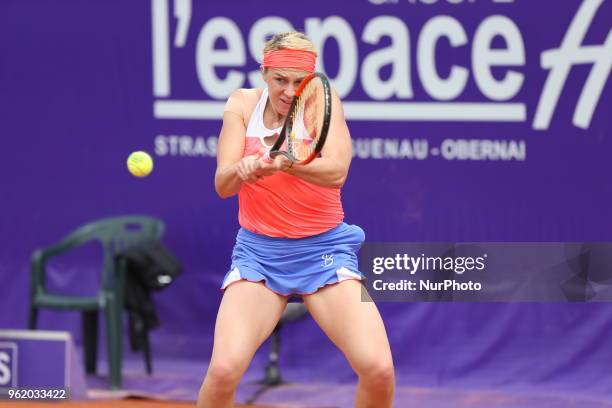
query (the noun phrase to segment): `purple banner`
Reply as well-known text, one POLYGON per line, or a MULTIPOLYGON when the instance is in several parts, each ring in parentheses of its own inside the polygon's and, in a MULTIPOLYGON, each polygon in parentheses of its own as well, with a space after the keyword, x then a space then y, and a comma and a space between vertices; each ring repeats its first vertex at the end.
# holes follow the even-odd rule
MULTIPOLYGON (((220 200, 213 189, 217 140, 224 101, 235 88, 260 86, 259 61, 264 40, 271 32, 298 29, 310 36, 320 51, 319 65, 344 101, 344 109, 354 143, 354 161, 342 193, 347 222, 361 225, 369 242, 505 242, 509 241, 612 242, 612 174, 610 125, 612 48, 612 3, 601 0, 531 1, 523 0, 312 0, 308 6, 277 0, 262 2, 241 1, 139 0, 55 1, 29 0, 0 2, 0 134, 4 154, 0 166, 0 327, 24 328, 26 324, 30 256, 35 249, 53 244, 77 227, 98 218, 121 214, 146 214, 162 218, 167 225, 164 241, 183 263, 185 273, 156 299, 162 325, 153 338, 158 353, 207 355, 220 294, 218 287, 230 264, 230 253, 238 226, 236 199, 220 200), (150 176, 139 180, 128 173, 124 160, 136 149, 152 154, 156 168, 150 176)), ((47 285, 58 292, 96 292, 102 259, 99 248, 89 245, 49 263, 47 285)), ((397 355, 397 368, 420 367, 435 377, 438 368, 418 365, 400 350, 408 340, 414 353, 428 349, 428 338, 416 339, 411 334, 426 324, 424 319, 409 318, 417 309, 381 306, 397 355)), ((570 306, 543 305, 541 319, 521 332, 514 343, 520 348, 540 322, 565 327, 560 320, 570 306)), ((77 314, 41 313, 40 328, 79 331, 77 314)), ((495 317, 484 305, 463 305, 484 320, 495 317)), ((434 322, 454 337, 445 313, 440 312, 434 322)), ((445 310, 446 305, 418 305, 429 313, 445 310)), ((562 332, 569 341, 584 339, 579 333, 562 332)), ((602 362, 603 344, 589 355, 602 362)), ((519 304, 505 311, 521 314, 519 304)), ((610 321, 601 313, 601 328, 610 321)), ((585 363, 584 372, 595 373, 592 367, 585 363)), ((319 349, 308 343, 303 349, 319 349)))

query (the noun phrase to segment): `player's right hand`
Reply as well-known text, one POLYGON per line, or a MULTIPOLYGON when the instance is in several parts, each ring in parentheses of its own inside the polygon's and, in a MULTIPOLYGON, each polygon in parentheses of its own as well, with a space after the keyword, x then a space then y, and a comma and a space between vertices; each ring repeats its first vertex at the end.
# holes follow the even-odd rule
POLYGON ((254 155, 246 156, 241 159, 238 163, 237 169, 237 173, 241 180, 248 183, 255 183, 264 176, 260 174, 261 165, 261 161, 259 160, 261 156, 261 152, 259 152, 254 155))

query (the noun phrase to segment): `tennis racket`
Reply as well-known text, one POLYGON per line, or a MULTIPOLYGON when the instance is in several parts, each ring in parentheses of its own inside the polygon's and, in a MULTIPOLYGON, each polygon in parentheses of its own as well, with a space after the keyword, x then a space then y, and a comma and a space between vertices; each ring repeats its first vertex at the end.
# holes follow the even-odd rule
POLYGON ((328 79, 323 73, 315 72, 305 77, 296 91, 288 114, 279 136, 264 158, 268 161, 279 155, 283 155, 296 164, 304 165, 314 160, 321 151, 326 140, 331 118, 331 89, 328 79))

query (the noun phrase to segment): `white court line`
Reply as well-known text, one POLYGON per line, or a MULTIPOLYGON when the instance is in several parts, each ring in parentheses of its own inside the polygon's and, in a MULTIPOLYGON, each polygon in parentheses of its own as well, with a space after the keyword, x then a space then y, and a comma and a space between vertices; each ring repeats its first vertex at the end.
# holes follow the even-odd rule
MULTIPOLYGON (((501 122, 523 122, 527 120, 526 105, 521 103, 465 103, 459 102, 453 103, 441 102, 354 102, 348 101, 343 103, 346 119, 351 120, 378 121, 431 121, 484 122, 496 121, 501 122)), ((156 100, 154 104, 154 117, 158 119, 190 119, 201 120, 222 118, 225 102, 211 101, 169 100, 156 100)))

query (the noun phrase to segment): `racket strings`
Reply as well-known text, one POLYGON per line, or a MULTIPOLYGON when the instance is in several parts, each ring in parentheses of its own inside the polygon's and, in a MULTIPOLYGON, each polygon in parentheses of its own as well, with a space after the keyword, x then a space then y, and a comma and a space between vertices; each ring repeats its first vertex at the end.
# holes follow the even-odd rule
POLYGON ((291 153, 299 160, 303 160, 311 155, 316 145, 322 128, 325 99, 323 84, 319 78, 313 78, 302 90, 296 101, 293 112, 294 121, 292 130, 289 135, 288 148, 291 153), (301 124, 307 134, 301 134, 301 124))

